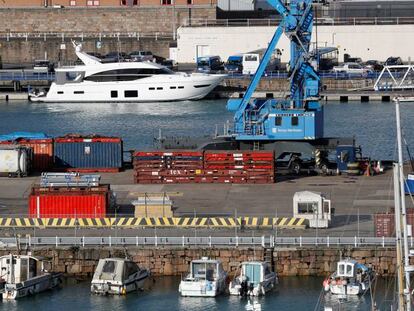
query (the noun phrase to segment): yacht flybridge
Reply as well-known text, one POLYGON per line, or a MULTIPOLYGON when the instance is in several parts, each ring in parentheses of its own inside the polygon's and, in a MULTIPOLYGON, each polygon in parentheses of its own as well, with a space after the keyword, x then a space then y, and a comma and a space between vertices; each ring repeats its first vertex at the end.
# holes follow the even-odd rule
POLYGON ((81 45, 74 44, 77 57, 85 64, 68 67, 60 67, 55 70, 56 77, 48 92, 35 90, 29 93, 30 100, 37 102, 147 102, 193 100, 201 99, 209 93, 224 79, 225 75, 175 72, 161 65, 151 62, 127 62, 103 63, 97 58, 83 52, 81 45))

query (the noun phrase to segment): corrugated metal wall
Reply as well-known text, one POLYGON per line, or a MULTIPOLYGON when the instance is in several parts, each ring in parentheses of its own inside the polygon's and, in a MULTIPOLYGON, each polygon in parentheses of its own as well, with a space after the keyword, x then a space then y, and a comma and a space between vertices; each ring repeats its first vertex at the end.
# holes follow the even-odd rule
POLYGON ((61 193, 57 194, 43 193, 39 193, 31 194, 29 198, 29 216, 39 218, 74 218, 103 217, 107 216, 108 204, 108 192, 88 193, 77 192, 79 193, 61 193))
POLYGON ((123 158, 122 141, 114 142, 88 141, 86 140, 82 142, 65 142, 56 140, 54 146, 54 159, 56 167, 67 168, 121 168, 122 166, 123 158))

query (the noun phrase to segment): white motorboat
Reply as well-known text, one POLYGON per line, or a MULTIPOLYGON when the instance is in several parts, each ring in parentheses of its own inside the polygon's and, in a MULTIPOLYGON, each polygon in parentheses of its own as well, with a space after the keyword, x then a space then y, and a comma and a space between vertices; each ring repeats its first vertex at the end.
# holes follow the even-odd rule
POLYGON ((209 259, 204 257, 200 260, 195 260, 190 263, 190 273, 181 282, 179 286, 179 291, 182 296, 199 297, 214 297, 224 292, 226 288, 226 283, 227 273, 223 269, 221 261, 209 259))
POLYGON ((26 255, 9 255, 0 257, 0 268, 1 274, 5 280, 4 288, 2 296, 6 300, 12 300, 35 294, 57 287, 61 282, 61 273, 54 273, 48 271, 51 266, 50 262, 34 256, 26 255))
POLYGON ((143 288, 145 281, 149 278, 150 274, 148 270, 140 268, 136 263, 127 259, 115 258, 107 258, 105 259, 100 259, 94 274, 91 284, 91 292, 95 294, 107 295, 111 294, 116 295, 124 295, 132 291, 135 291, 143 288))
POLYGON ((67 67, 62 67, 55 69, 55 79, 52 83, 48 92, 41 90, 36 90, 29 92, 30 100, 36 102, 149 102, 195 100, 203 98, 209 93, 224 79, 226 75, 211 74, 174 72, 166 67, 149 61, 137 62, 124 62, 102 63, 101 60, 82 51, 82 47, 74 43, 76 54, 81 61, 85 64, 67 67))
POLYGON ((260 261, 250 261, 248 262, 242 262, 240 269, 240 274, 236 276, 229 286, 229 291, 231 295, 248 296, 258 296, 265 295, 266 292, 274 288, 278 282, 278 280, 275 272, 272 271, 269 263, 260 261))
POLYGON ((346 259, 338 262, 337 265, 337 271, 332 274, 329 278, 324 280, 323 285, 324 289, 332 294, 337 295, 341 295, 345 296, 350 295, 360 295, 366 293, 369 289, 373 280, 374 275, 371 269, 364 265, 359 263, 355 260, 351 259, 346 259))

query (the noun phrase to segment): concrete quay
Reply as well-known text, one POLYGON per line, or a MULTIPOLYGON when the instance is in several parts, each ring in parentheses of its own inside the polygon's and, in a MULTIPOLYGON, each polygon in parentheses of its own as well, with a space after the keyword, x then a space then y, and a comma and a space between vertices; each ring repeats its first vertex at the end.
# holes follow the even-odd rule
MULTIPOLYGON (((298 191, 307 190, 324 193, 332 202, 332 206, 335 210, 333 221, 330 229, 321 229, 279 230, 277 234, 288 236, 314 236, 318 234, 322 236, 361 236, 370 237, 374 236, 373 214, 379 212, 388 212, 393 206, 392 171, 387 171, 383 174, 375 176, 303 176, 297 177, 279 176, 275 184, 185 184, 149 185, 133 184, 133 170, 128 170, 118 173, 102 173, 102 182, 109 183, 116 194, 119 207, 116 217, 133 217, 133 208, 130 202, 135 199, 141 193, 159 192, 178 193, 172 197, 175 208, 174 217, 240 217, 245 216, 268 217, 293 217, 293 194, 298 191)), ((39 181, 39 177, 34 176, 26 178, 16 179, 0 178, 0 217, 27 217, 28 206, 27 200, 31 187, 39 181)), ((123 229, 115 227, 94 229, 82 228, 42 229, 40 235, 50 235, 69 236, 78 235, 107 236, 116 233, 127 235, 154 235, 154 228, 133 228, 123 229)), ((191 229, 175 228, 156 229, 159 235, 170 236, 180 236, 184 234, 193 234, 196 229, 198 235, 225 235, 234 234, 235 228, 219 229, 203 228, 191 229)), ((40 229, 26 228, 2 228, 2 234, 12 236, 17 233, 24 234, 32 234, 40 229)), ((249 229, 245 228, 243 234, 248 236, 254 228, 249 229)), ((275 228, 268 228, 261 233, 273 232, 275 228)), ((407 206, 412 207, 411 201, 407 197, 407 206)))

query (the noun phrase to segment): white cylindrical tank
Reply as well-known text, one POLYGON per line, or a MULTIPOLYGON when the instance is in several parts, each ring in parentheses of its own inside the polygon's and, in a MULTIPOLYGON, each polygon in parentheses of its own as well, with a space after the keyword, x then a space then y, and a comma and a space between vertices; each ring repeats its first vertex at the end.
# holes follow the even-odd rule
POLYGON ((3 174, 12 175, 17 175, 21 176, 23 175, 27 175, 28 171, 28 164, 29 158, 28 149, 24 148, 20 148, 10 148, 0 149, 0 174, 5 175, 3 174))

